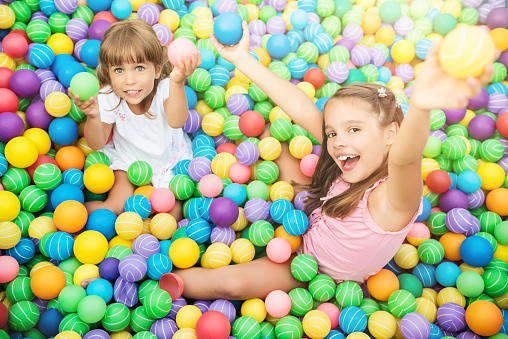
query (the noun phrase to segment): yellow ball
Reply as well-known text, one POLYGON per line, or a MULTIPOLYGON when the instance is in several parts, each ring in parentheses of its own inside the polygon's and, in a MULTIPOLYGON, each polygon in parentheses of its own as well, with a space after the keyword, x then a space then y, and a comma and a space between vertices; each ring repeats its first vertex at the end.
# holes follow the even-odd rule
POLYGON ((471 120, 471 119, 475 117, 476 115, 473 111, 469 110, 466 110, 466 114, 464 117, 459 123, 460 124, 467 128, 469 123, 471 120))
POLYGON ((458 18, 461 12, 461 4, 457 1, 448 1, 444 3, 440 10, 441 13, 447 13, 451 14, 456 18, 458 18))
POLYGON ((89 147, 84 137, 82 137, 78 139, 77 143, 77 147, 82 151, 85 156, 87 156, 95 151, 89 147))
POLYGON ((477 172, 481 178, 482 181, 481 188, 485 190, 492 190, 501 187, 503 184, 506 176, 504 171, 500 165, 493 163, 487 162, 479 166, 477 172))
POLYGON ((459 267, 461 271, 462 272, 471 271, 476 273, 480 275, 480 276, 484 273, 485 269, 484 271, 483 267, 473 267, 465 263, 462 263, 459 267))
POLYGON ((105 257, 108 250, 108 241, 104 235, 97 231, 90 230, 82 233, 75 238, 74 249, 74 254, 77 260, 84 264, 97 264, 101 262, 105 257))
POLYGON ((218 242, 210 245, 207 249, 201 259, 201 263, 204 263, 206 267, 213 268, 218 268, 226 266, 230 264, 232 256, 232 252, 229 246, 223 243, 218 242))
POLYGON ((282 118, 287 120, 291 122, 292 121, 290 117, 278 106, 276 106, 270 111, 269 115, 269 119, 272 124, 276 119, 282 118))
POLYGON ((506 262, 508 262, 508 245, 504 245, 498 242, 497 244, 497 248, 494 254, 493 258, 502 260, 506 262))
POLYGON ((248 316, 252 317, 258 321, 258 323, 260 323, 264 321, 266 317, 267 313, 264 301, 258 298, 255 298, 247 300, 242 304, 241 309, 241 315, 244 316, 248 316))
POLYGON ((207 16, 201 15, 196 18, 192 26, 192 28, 197 37, 201 39, 206 39, 210 37, 210 33, 212 33, 213 29, 214 21, 210 18, 207 16))
POLYGON ((392 47, 391 51, 391 55, 394 61, 398 63, 408 63, 412 61, 414 59, 415 55, 415 48, 413 44, 409 41, 405 40, 403 40, 396 42, 392 47))
POLYGON ((38 151, 38 155, 44 155, 50 151, 51 145, 51 139, 46 131, 42 129, 38 128, 31 128, 26 130, 23 136, 33 141, 36 146, 38 151))
POLYGON ((375 34, 375 41, 376 43, 380 43, 386 46, 390 46, 394 42, 395 38, 395 33, 393 29, 389 27, 382 27, 378 29, 378 30, 375 34))
POLYGON ((318 57, 317 65, 319 66, 319 68, 323 70, 324 69, 330 65, 329 54, 330 53, 326 53, 321 55, 318 57))
POLYGON ((278 199, 285 199, 291 202, 293 200, 294 194, 294 190, 292 186, 288 182, 284 181, 279 181, 277 182, 271 186, 270 193, 270 198, 273 202, 274 201, 278 199))
POLYGON ((272 137, 267 137, 263 139, 259 143, 258 147, 260 155, 263 160, 270 160, 272 161, 276 159, 280 156, 281 152, 281 143, 276 139, 272 137))
POLYGON ((210 136, 216 136, 221 135, 224 122, 224 119, 220 114, 216 113, 208 113, 203 117, 202 122, 202 128, 204 133, 210 136))
POLYGON ((175 219, 171 214, 165 213, 159 213, 153 217, 150 222, 150 233, 160 240, 166 240, 172 237, 177 227, 177 223, 175 219))
POLYGON ((143 220, 143 229, 141 234, 151 234, 150 230, 150 226, 151 218, 145 218, 147 219, 143 220))
POLYGON ((13 247, 17 245, 21 238, 21 232, 19 227, 14 223, 10 221, 0 221, 0 249, 8 249, 13 247))
POLYGON ((464 296, 454 287, 448 287, 444 288, 438 293, 436 302, 437 300, 438 307, 440 307, 445 303, 452 302, 457 304, 463 307, 464 309, 466 306, 466 301, 464 296))
POLYGON ((169 251, 169 256, 174 266, 180 268, 188 268, 193 266, 199 260, 200 252, 198 244, 193 240, 189 238, 183 237, 185 238, 180 238, 172 242, 169 251))
POLYGON ((423 298, 430 300, 433 304, 436 304, 437 296, 437 292, 434 290, 430 288, 424 288, 422 294, 422 298, 423 298))
POLYGON ((173 335, 172 339, 195 339, 197 338, 196 334, 195 329, 191 328, 184 328, 179 330, 173 335))
POLYGON ((250 3, 246 4, 245 3, 245 8, 246 8, 248 13, 248 17, 247 21, 249 22, 252 20, 259 19, 259 11, 260 13, 258 6, 250 3))
POLYGON ((45 102, 45 108, 47 112, 51 115, 55 117, 62 117, 68 114, 72 106, 70 98, 65 94, 61 92, 52 92, 46 97, 45 102))
POLYGON ((84 264, 80 266, 79 266, 74 273, 73 277, 73 281, 75 285, 81 285, 82 281, 86 279, 93 278, 99 276, 99 269, 97 265, 91 264, 84 264))
POLYGON ((168 9, 164 9, 160 14, 159 21, 157 22, 164 24, 169 27, 172 32, 173 32, 179 27, 180 19, 179 15, 174 10, 168 9))
POLYGON ((437 308, 435 304, 432 300, 422 297, 420 298, 416 298, 417 308, 416 312, 421 314, 431 323, 432 323, 436 320, 437 312, 437 308))
POLYGON ((370 339, 370 336, 363 332, 354 332, 350 334, 345 338, 348 339, 370 339))
POLYGON ((54 337, 54 339, 81 339, 82 337, 77 333, 73 331, 67 330, 69 331, 65 331, 61 332, 54 337))
POLYGON ((439 165, 436 160, 435 160, 431 158, 424 158, 426 159, 422 159, 421 171, 422 179, 425 180, 430 173, 435 170, 439 170, 440 169, 439 165))
POLYGON ((250 84, 251 82, 251 80, 246 76, 238 69, 235 69, 234 73, 235 77, 239 81, 243 83, 250 84))
POLYGON ((311 141, 308 137, 300 135, 295 137, 290 141, 289 146, 289 150, 292 156, 298 159, 301 159, 312 152, 312 143, 311 141))
POLYGON ((315 90, 314 86, 310 83, 305 81, 303 81, 297 84, 298 89, 299 88, 305 93, 306 93, 309 98, 314 98, 315 94, 315 90))
POLYGON ((404 82, 400 77, 396 76, 392 76, 388 83, 387 82, 387 87, 393 91, 395 93, 401 93, 403 90, 405 86, 404 82))
POLYGON ((20 168, 25 168, 31 166, 37 160, 38 154, 37 146, 33 141, 26 137, 20 136, 21 137, 16 137, 7 142, 5 147, 4 154, 7 160, 12 166, 20 168))
POLYGON ((245 216, 244 210, 243 207, 239 207, 239 215, 237 219, 233 225, 231 225, 234 231, 238 232, 244 230, 247 226, 248 222, 245 216))
POLYGON ((14 59, 10 57, 6 54, 4 53, 0 53, 0 67, 3 67, 11 69, 13 71, 15 71, 17 65, 14 59))
POLYGON ((178 312, 176 316, 176 321, 177 325, 180 329, 187 328, 195 329, 196 324, 198 320, 202 313, 198 307, 193 305, 186 305, 181 308, 178 312))
POLYGON ((232 258, 233 262, 239 264, 251 261, 254 259, 255 253, 255 248, 251 241, 247 239, 243 238, 238 238, 240 239, 235 240, 231 245, 232 258))
POLYGON ((376 311, 369 317, 368 322, 368 328, 370 333, 377 339, 387 339, 392 338, 395 333, 397 328, 397 324, 394 316, 388 312, 384 311, 376 311))
POLYGON ((499 308, 506 309, 508 308, 508 292, 507 292, 501 296, 495 297, 494 298, 496 304, 499 308))
POLYGON ((54 232, 58 231, 54 223, 53 219, 47 216, 39 216, 30 223, 28 232, 29 236, 34 238, 41 239, 46 233, 50 232, 54 232))
POLYGON ((508 48, 508 29, 504 28, 495 28, 489 33, 494 41, 495 44, 497 48, 498 49, 502 52, 506 51, 508 48))
POLYGON ((303 329, 306 335, 313 339, 319 339, 323 338, 327 336, 331 329, 331 322, 328 315, 324 312, 319 310, 312 310, 305 315, 303 321, 302 320, 303 329))
POLYGON ((378 13, 370 12, 365 12, 363 15, 362 25, 361 25, 365 35, 372 35, 377 32, 381 24, 381 19, 378 13))
POLYGON ((125 212, 120 214, 117 219, 115 223, 115 229, 119 237, 128 240, 132 240, 136 238, 136 237, 140 235, 143 229, 143 222, 139 214, 132 212, 125 212))
POLYGON ((7 29, 11 27, 15 22, 15 15, 12 9, 6 5, 0 5, 0 29, 7 29))
POLYGON ((394 256, 394 260, 396 264, 405 269, 409 269, 413 268, 418 264, 419 260, 417 249, 413 245, 407 244, 402 244, 399 249, 394 256))
POLYGON ((226 102, 227 100, 231 95, 236 94, 247 94, 248 92, 249 85, 248 83, 244 83, 240 81, 234 77, 229 81, 226 92, 225 98, 226 102))
POLYGON ((53 51, 55 55, 62 54, 67 54, 72 55, 72 54, 74 50, 74 44, 72 40, 66 34, 60 33, 56 33, 52 35, 51 35, 47 42, 46 43, 53 51))
POLYGON ((91 193, 101 194, 107 192, 112 188, 115 181, 115 177, 113 171, 107 165, 100 163, 89 166, 85 171, 83 180, 85 186, 91 193))
POLYGON ((195 110, 199 113, 202 118, 206 115, 210 113, 213 113, 213 109, 207 105, 205 101, 203 100, 199 100, 196 105, 194 109, 195 110))
POLYGON ((18 215, 20 211, 20 204, 19 200, 15 194, 9 191, 0 191, 0 222, 5 221, 11 221, 15 219, 18 215))
POLYGON ((130 249, 132 249, 133 241, 134 240, 130 240, 124 239, 117 235, 110 240, 108 245, 109 249, 110 249, 116 246, 121 245, 128 247, 130 249))
POLYGON ((110 336, 111 339, 132 339, 133 337, 129 332, 124 330, 125 331, 111 333, 110 336))
POLYGON ((131 3, 133 7, 133 11, 136 12, 137 12, 140 6, 146 2, 145 0, 129 0, 131 3))
POLYGON ((202 6, 198 7, 197 7, 192 10, 191 13, 192 14, 196 15, 196 17, 205 17, 211 19, 213 19, 213 15, 211 11, 208 7, 202 6))
POLYGON ((224 152, 218 154, 213 158, 212 163, 212 170, 214 174, 218 176, 222 179, 226 179, 229 178, 229 169, 233 163, 234 163, 238 162, 235 156, 229 153, 224 152))
POLYGON ((483 73, 484 67, 495 61, 496 48, 493 39, 483 28, 464 25, 448 33, 441 45, 439 53, 439 60, 444 70, 448 73, 459 78, 467 78, 473 76, 478 76, 483 73))

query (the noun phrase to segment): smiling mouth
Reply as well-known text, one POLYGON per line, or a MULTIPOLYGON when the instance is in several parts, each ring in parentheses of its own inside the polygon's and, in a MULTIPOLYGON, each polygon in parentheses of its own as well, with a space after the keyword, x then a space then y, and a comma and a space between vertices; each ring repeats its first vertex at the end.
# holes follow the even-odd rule
POLYGON ((336 158, 340 161, 343 171, 349 171, 355 168, 360 159, 360 155, 343 155, 345 156, 340 156, 336 158))
POLYGON ((127 90, 129 91, 125 91, 123 92, 127 94, 126 95, 130 97, 134 97, 138 95, 141 91, 142 90, 127 90))

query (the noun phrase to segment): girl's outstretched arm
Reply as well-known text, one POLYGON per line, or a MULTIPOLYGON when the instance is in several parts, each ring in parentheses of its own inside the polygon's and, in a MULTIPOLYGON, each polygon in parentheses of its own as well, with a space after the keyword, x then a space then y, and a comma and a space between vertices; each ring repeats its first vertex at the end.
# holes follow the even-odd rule
POLYGON ((491 79, 492 71, 492 65, 487 66, 482 75, 476 78, 458 79, 444 72, 438 58, 438 54, 441 41, 439 40, 434 42, 428 54, 423 67, 417 78, 411 95, 410 106, 391 148, 388 161, 389 175, 387 193, 387 201, 392 209, 402 211, 415 211, 419 205, 422 193, 421 160, 424 148, 428 138, 431 109, 454 109, 466 107, 469 99, 479 94, 482 86, 491 79))
POLYGON ((210 37, 213 44, 221 56, 233 64, 246 76, 271 98, 276 104, 298 124, 311 134, 317 141, 322 142, 323 140, 322 132, 323 116, 312 100, 300 89, 296 86, 272 72, 262 64, 255 59, 249 52, 250 36, 249 28, 245 20, 242 24, 243 30, 243 36, 241 40, 238 44, 231 46, 224 45, 217 40, 212 33, 210 37))

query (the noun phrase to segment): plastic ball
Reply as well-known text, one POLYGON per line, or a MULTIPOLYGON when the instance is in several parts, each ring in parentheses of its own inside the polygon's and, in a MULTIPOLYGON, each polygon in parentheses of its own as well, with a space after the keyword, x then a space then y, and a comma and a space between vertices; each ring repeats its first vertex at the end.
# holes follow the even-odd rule
POLYGON ((216 339, 228 339, 231 329, 231 325, 227 317, 222 313, 218 311, 211 310, 206 312, 197 320, 195 328, 196 332, 196 336, 199 338, 216 339))
POLYGON ((54 266, 46 266, 36 271, 31 277, 30 285, 33 292, 38 298, 49 300, 58 297, 60 293, 66 285, 66 280, 64 272, 58 268, 54 266))
POLYGON ((255 137, 259 136, 263 132, 265 125, 264 118, 259 112, 255 111, 248 111, 243 113, 240 117, 239 122, 239 126, 240 130, 245 136, 250 137, 255 137))
POLYGON ((192 305, 186 305, 179 310, 176 316, 176 322, 179 328, 189 328, 194 329, 200 316, 202 316, 202 312, 196 306, 192 305))
POLYGON ((268 242, 266 250, 268 258, 272 261, 276 263, 282 263, 286 261, 290 258, 291 254, 291 246, 287 240, 282 238, 274 238, 268 242))
POLYGON ((291 308, 291 300, 287 293, 280 290, 274 290, 267 295, 265 299, 265 303, 266 311, 271 315, 276 318, 280 318, 286 316, 291 308))
POLYGON ((367 288, 370 294, 375 298, 382 301, 387 301, 392 293, 399 289, 399 281, 394 273, 386 269, 381 269, 378 273, 372 276, 367 279, 367 288))
POLYGON ((217 175, 213 174, 207 174, 201 178, 199 182, 199 186, 198 186, 200 191, 205 197, 210 198, 216 197, 218 195, 222 192, 223 185, 222 181, 217 175))
POLYGON ((4 255, 0 257, 0 263, 4 269, 2 271, 0 274, 0 282, 3 283, 7 283, 13 280, 18 275, 19 269, 19 264, 16 259, 12 257, 7 255, 4 255))
POLYGON ((41 83, 36 73, 28 69, 18 69, 10 78, 10 86, 11 90, 19 96, 25 98, 30 98, 38 94, 40 89, 41 83))
POLYGON ((108 250, 108 243, 105 237, 100 233, 96 231, 85 231, 78 236, 75 240, 74 247, 74 253, 77 259, 81 262, 85 264, 97 264, 101 262, 104 258, 108 250))
POLYGON ((0 208, 0 222, 7 221, 11 221, 15 219, 18 215, 20 211, 21 206, 19 200, 13 192, 7 191, 0 191, 0 201, 2 201, 2 204, 0 208))
POLYGON ((172 242, 169 251, 169 256, 174 266, 181 268, 187 268, 191 267, 198 261, 200 253, 199 247, 195 241, 189 238, 181 238, 172 242))
POLYGON ((100 296, 94 295, 88 295, 79 302, 77 310, 78 315, 81 320, 88 324, 95 323, 101 320, 104 316, 106 312, 106 303, 100 296))
POLYGON ((12 166, 20 168, 24 168, 28 167, 33 164, 37 160, 38 152, 37 147, 33 141, 26 137, 20 136, 21 137, 16 137, 7 142, 7 145, 5 146, 4 153, 7 160, 12 166))
POLYGON ((479 300, 470 304, 466 310, 465 315, 465 319, 469 328, 477 334, 484 336, 490 336, 496 334, 503 327, 503 317, 501 312, 497 305, 485 300, 479 300))
POLYGON ((79 95, 80 100, 86 101, 91 97, 95 97, 99 90, 99 83, 96 77, 88 72, 84 72, 76 74, 72 78, 70 84, 71 92, 75 95, 79 95))
POLYGON ((179 60, 186 54, 190 56, 191 55, 198 52, 195 44, 191 41, 185 38, 177 38, 171 42, 168 48, 168 57, 170 61, 174 66, 178 66, 179 60))
POLYGON ((215 20, 213 28, 214 34, 218 41, 225 45, 234 45, 238 43, 241 39, 243 34, 242 25, 242 18, 238 14, 230 12, 226 12, 219 15, 215 20))
POLYGON ((87 212, 85 206, 81 203, 75 200, 67 200, 60 203, 55 209, 53 217, 56 226, 59 230, 70 233, 74 233, 79 231, 85 226, 88 217, 87 212))
POLYGON ((86 188, 92 193, 101 194, 106 192, 110 190, 114 183, 115 177, 113 172, 107 165, 103 164, 95 164, 88 167, 85 172, 83 180, 86 188))
POLYGON ((489 241, 481 237, 468 237, 461 243, 460 248, 460 255, 463 261, 469 265, 475 267, 481 267, 485 266, 492 260, 494 253, 492 246, 489 241))

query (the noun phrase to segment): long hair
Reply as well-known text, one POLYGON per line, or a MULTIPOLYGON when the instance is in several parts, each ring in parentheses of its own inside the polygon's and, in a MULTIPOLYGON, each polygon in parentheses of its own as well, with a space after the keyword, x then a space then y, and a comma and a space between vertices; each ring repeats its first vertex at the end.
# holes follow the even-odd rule
MULTIPOLYGON (((109 74, 110 67, 120 65, 124 62, 129 63, 150 62, 156 66, 162 66, 162 71, 160 77, 154 80, 154 87, 152 92, 141 102, 141 106, 146 113, 157 90, 158 85, 162 79, 167 78, 172 70, 172 66, 169 62, 167 56, 167 47, 161 45, 152 26, 143 20, 135 19, 115 23, 108 28, 101 43, 99 53, 99 64, 96 70, 96 75, 101 87, 111 86, 111 80, 109 74)), ((113 93, 112 89, 106 93, 113 93)), ((148 116, 152 115, 147 112, 148 116)))
MULTIPOLYGON (((337 100, 347 100, 360 101, 369 105, 371 113, 376 117, 380 128, 384 128, 395 122, 400 126, 403 119, 403 114, 402 109, 398 107, 394 93, 386 87, 375 84, 354 84, 340 88, 326 103, 323 111, 329 109, 330 102, 337 100), (378 89, 382 87, 386 89, 386 97, 380 97, 378 89)), ((333 182, 337 180, 342 173, 342 171, 328 152, 327 145, 327 137, 323 122, 323 142, 321 147, 321 151, 311 183, 308 187, 309 195, 306 200, 304 211, 308 216, 316 209, 320 207, 322 202, 320 198, 326 195, 333 182)), ((370 187, 377 181, 388 175, 388 159, 385 157, 381 166, 365 179, 357 183, 352 183, 349 189, 341 194, 326 201, 322 206, 322 212, 331 217, 343 218, 348 215, 355 209, 362 198, 366 190, 370 187)))

